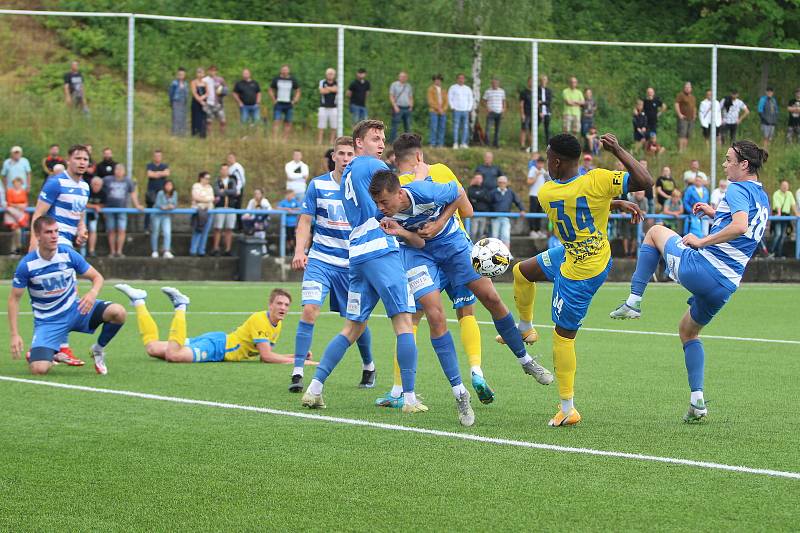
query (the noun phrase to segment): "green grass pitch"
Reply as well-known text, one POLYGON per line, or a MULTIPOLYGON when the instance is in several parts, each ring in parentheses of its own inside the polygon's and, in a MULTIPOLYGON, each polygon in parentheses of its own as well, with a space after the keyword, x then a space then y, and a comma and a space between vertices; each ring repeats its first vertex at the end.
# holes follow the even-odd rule
MULTIPOLYGON (((498 530, 791 530, 800 527, 800 479, 493 443, 281 415, 0 381, 0 530, 295 530, 299 531, 498 530)), ((375 390, 359 390, 360 360, 354 346, 325 385, 326 416, 567 447, 632 453, 800 473, 800 340, 796 310, 800 288, 789 285, 743 285, 706 331, 706 391, 710 416, 701 426, 681 422, 689 398, 681 347, 677 336, 629 333, 634 331, 672 333, 686 307, 687 292, 674 285, 660 284, 649 287, 642 321, 614 322, 606 315, 628 294, 626 284, 607 284, 597 294, 577 340, 576 404, 585 419, 577 428, 549 429, 545 424, 557 407, 557 386, 543 387, 522 372, 511 353, 494 342, 494 327, 482 323, 484 371, 497 396, 495 403, 482 406, 473 393, 476 424, 471 429, 458 426, 453 397, 430 346, 426 324, 420 325, 418 388, 431 412, 411 416, 371 405, 390 385, 394 338, 387 318, 371 320, 378 378, 375 390)), ((97 376, 89 364, 82 368, 56 367, 43 381, 300 412, 300 396, 287 393, 290 367, 253 362, 185 365, 167 364, 144 355, 133 313, 108 350, 109 376, 97 376)), ((265 307, 270 284, 185 283, 178 286, 193 298, 188 315, 189 334, 233 329, 251 312, 265 307)), ((154 282, 140 284, 150 291, 149 305, 164 337, 169 326, 171 307, 154 282)), ((341 327, 340 317, 322 314, 315 330, 313 349, 317 361, 328 341, 341 327)), ((292 353, 299 306, 296 300, 275 351, 292 353)), ((539 285, 535 323, 550 325, 550 285, 539 285)), ((0 376, 30 378, 24 361, 11 361, 7 348, 0 360, 0 376)), ((551 369, 551 328, 540 327, 541 341, 532 348, 551 369)), ((86 355, 93 337, 76 334, 70 339, 77 355, 86 355)), ((23 338, 29 345, 32 317, 21 316, 23 338)), ((120 303, 125 299, 107 283, 102 296, 120 303)), ((513 304, 510 285, 498 285, 505 301, 513 304)), ((0 335, 0 345, 8 347, 8 327, 0 335)), ((490 316, 480 308, 478 319, 487 322, 490 316)))

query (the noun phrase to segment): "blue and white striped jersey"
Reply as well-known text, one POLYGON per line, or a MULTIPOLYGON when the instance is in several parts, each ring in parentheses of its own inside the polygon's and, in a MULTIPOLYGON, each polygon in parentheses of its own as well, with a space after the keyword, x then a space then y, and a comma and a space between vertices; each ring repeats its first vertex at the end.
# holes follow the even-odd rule
POLYGON ((13 280, 13 287, 28 290, 35 319, 45 319, 52 318, 70 311, 77 298, 76 274, 84 274, 90 267, 83 257, 68 245, 59 245, 57 251, 50 260, 40 257, 38 249, 31 252, 22 258, 15 272, 13 280))
POLYGON ((344 269, 349 268, 349 240, 351 227, 346 217, 342 200, 342 192, 339 184, 333 179, 333 173, 328 173, 311 179, 306 191, 301 210, 301 214, 310 215, 315 221, 313 241, 308 257, 312 259, 320 260, 328 265, 344 269))
POLYGON ((701 256, 707 261, 710 270, 722 285, 733 291, 738 287, 748 261, 756 251, 765 231, 770 211, 769 199, 761 183, 754 181, 730 182, 725 197, 717 208, 713 224, 710 231, 712 235, 719 232, 731 223, 733 214, 744 211, 748 213, 748 228, 745 233, 731 241, 710 246, 699 250, 701 256))
MULTIPOLYGON (((395 220, 404 228, 410 231, 416 232, 427 223, 438 218, 446 206, 454 202, 459 197, 460 191, 458 183, 454 182, 442 183, 435 183, 429 177, 424 180, 411 182, 401 187, 408 195, 411 204, 409 208, 390 217, 395 220)), ((451 235, 461 232, 461 228, 454 216, 450 218, 440 232, 434 237, 426 241, 426 247, 438 244, 451 235)), ((377 220, 384 218, 383 214, 378 211, 377 220)))
POLYGON ((359 264, 394 251, 399 251, 397 239, 384 233, 375 217, 379 213, 376 205, 368 191, 372 177, 379 170, 389 170, 385 163, 372 156, 358 156, 352 160, 344 170, 341 185, 345 215, 352 228, 349 243, 349 256, 350 264, 359 264))
POLYGON ((73 242, 77 233, 77 227, 85 210, 90 192, 90 186, 82 179, 76 181, 66 172, 48 178, 40 193, 38 198, 51 205, 46 215, 53 217, 58 223, 59 235, 59 244, 73 246, 73 242))

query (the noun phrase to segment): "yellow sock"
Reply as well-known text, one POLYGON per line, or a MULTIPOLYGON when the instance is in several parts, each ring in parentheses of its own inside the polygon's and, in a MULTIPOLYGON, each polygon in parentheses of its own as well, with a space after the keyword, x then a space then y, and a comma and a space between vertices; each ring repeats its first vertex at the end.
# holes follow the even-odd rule
POLYGON ((176 310, 171 325, 168 340, 175 342, 181 346, 185 345, 186 339, 186 332, 187 328, 186 323, 186 311, 182 309, 176 310))
POLYGON ((137 318, 137 322, 142 341, 145 346, 151 342, 157 341, 159 336, 158 328, 145 304, 143 304, 135 307, 137 318))
POLYGON ((459 320, 462 345, 467 356, 468 362, 471 367, 480 367, 482 359, 481 344, 481 336, 479 327, 476 319, 474 315, 466 315, 459 320))
POLYGON ((513 288, 514 297, 519 316, 519 320, 523 322, 533 322, 533 312, 536 293, 536 283, 528 280, 520 271, 520 262, 513 267, 513 279, 514 277, 513 288))
MULTIPOLYGON (((402 387, 402 383, 400 369, 398 361, 396 351, 394 357, 393 363, 394 361, 394 370, 393 385, 396 387, 402 387)), ((412 330, 414 337, 416 343, 417 326, 413 325, 412 330)))
POLYGON ((562 400, 567 400, 574 397, 574 384, 576 369, 575 339, 564 338, 554 331, 553 336, 553 357, 555 374, 558 382, 559 395, 562 400))

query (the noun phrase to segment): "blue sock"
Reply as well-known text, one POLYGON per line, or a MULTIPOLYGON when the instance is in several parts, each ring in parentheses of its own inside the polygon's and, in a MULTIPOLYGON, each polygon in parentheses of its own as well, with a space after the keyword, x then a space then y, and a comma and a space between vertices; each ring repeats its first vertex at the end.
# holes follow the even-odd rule
POLYGON ((652 278, 657 269, 661 256, 657 248, 646 244, 642 244, 639 251, 636 268, 631 281, 631 293, 637 296, 642 296, 648 283, 652 278))
POLYGON ((524 357, 527 353, 518 328, 513 316, 510 312, 507 316, 499 320, 495 320, 494 323, 497 331, 518 359, 524 357))
POLYGON ((101 332, 98 338, 97 342, 101 347, 105 347, 113 338, 121 328, 122 328, 123 324, 117 324, 108 322, 104 322, 101 332))
POLYGON ((314 324, 308 323, 300 320, 298 324, 295 341, 294 362, 294 367, 303 367, 305 363, 306 357, 312 343, 314 324))
POLYGON ((314 375, 314 379, 324 383, 327 378, 343 357, 350 345, 349 340, 344 336, 339 334, 332 339, 326 348, 314 375))
POLYGON ((462 379, 460 373, 456 349, 450 332, 449 331, 440 337, 436 338, 431 338, 431 343, 438 358, 443 371, 451 386, 455 386, 462 383, 462 379))
POLYGON ((685 355, 685 365, 687 370, 689 386, 691 391, 702 391, 704 382, 704 348, 701 340, 694 339, 687 342, 683 347, 685 355))
POLYGON ((371 349, 371 332, 368 326, 364 331, 357 341, 357 345, 360 352, 361 357, 363 365, 367 365, 373 362, 373 359, 371 349))
POLYGON ((405 333, 397 336, 396 350, 398 363, 401 373, 401 379, 403 392, 414 392, 415 384, 415 376, 417 364, 417 348, 413 333, 405 333))

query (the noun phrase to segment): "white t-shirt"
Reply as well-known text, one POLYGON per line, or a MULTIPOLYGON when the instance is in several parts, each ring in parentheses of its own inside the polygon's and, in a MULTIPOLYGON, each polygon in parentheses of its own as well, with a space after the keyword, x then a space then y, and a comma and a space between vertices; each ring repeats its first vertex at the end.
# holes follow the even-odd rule
POLYGON ((474 98, 472 89, 465 84, 463 85, 453 84, 448 90, 448 102, 452 110, 457 111, 472 111, 474 106, 474 98))
POLYGON ((287 180, 287 190, 292 190, 298 195, 304 195, 307 186, 306 181, 309 175, 309 169, 308 165, 301 161, 299 163, 292 160, 285 165, 285 172, 287 180))
POLYGON ((497 89, 489 89, 484 92, 483 99, 486 101, 489 112, 498 113, 503 113, 503 107, 506 96, 504 89, 499 88, 497 89))
POLYGON ((228 171, 230 176, 235 176, 237 180, 237 194, 241 195, 245 187, 246 181, 245 171, 242 165, 238 162, 230 165, 228 171))
POLYGON ((206 85, 206 92, 207 96, 206 103, 210 105, 216 105, 217 101, 217 84, 215 79, 210 76, 203 77, 203 81, 206 85))
POLYGON ((710 205, 715 208, 716 208, 725 196, 725 191, 723 191, 718 187, 711 192, 710 199, 710 205))
POLYGON ((258 209, 269 210, 273 209, 268 199, 262 198, 260 205, 257 206, 254 198, 250 199, 247 205, 247 210, 253 210, 258 209))
POLYGON ((722 120, 724 124, 737 124, 741 111, 747 107, 741 99, 737 98, 732 101, 730 108, 726 111, 724 107, 724 99, 720 100, 719 104, 721 108, 722 120))
POLYGON ((684 183, 688 184, 692 184, 697 176, 700 176, 707 184, 708 180, 707 176, 704 172, 700 171, 695 172, 691 170, 686 170, 683 175, 683 179, 684 183))
POLYGON ((538 169, 535 165, 529 170, 528 177, 531 178, 536 178, 534 182, 530 185, 529 190, 529 196, 534 196, 538 197, 538 193, 543 184, 548 181, 549 177, 546 168, 538 169))
MULTIPOLYGON (((699 120, 702 127, 706 128, 710 127, 711 119, 712 100, 708 99, 704 99, 700 104, 698 115, 699 120)), ((720 127, 722 122, 720 106, 718 102, 714 102, 714 115, 716 123, 716 127, 720 127)))

